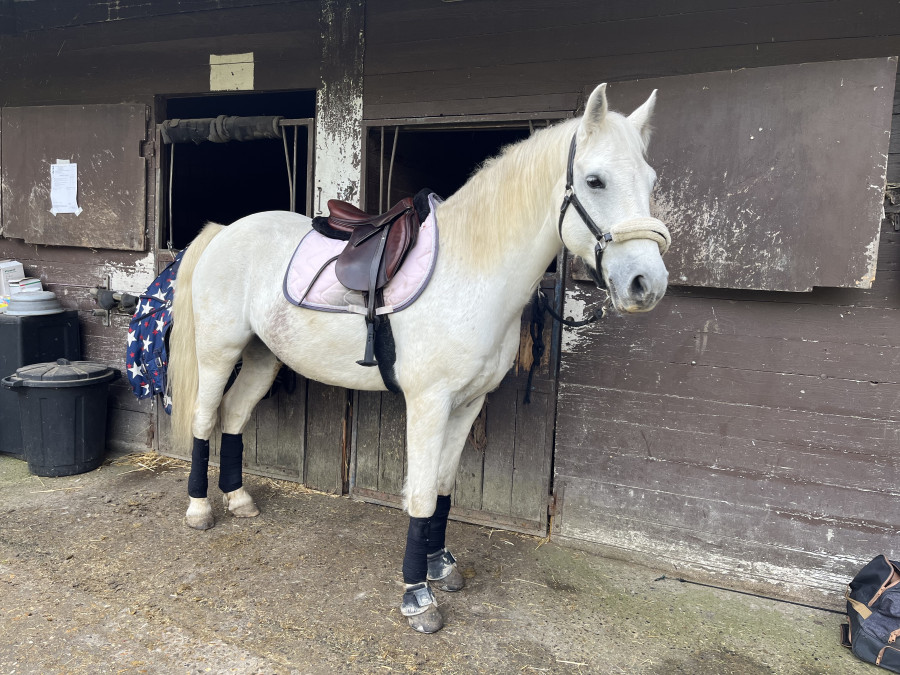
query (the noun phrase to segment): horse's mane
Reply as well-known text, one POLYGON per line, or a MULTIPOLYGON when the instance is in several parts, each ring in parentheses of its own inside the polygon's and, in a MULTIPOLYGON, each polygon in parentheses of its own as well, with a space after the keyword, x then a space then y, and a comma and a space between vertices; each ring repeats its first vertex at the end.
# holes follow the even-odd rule
POLYGON ((549 191, 565 171, 564 137, 568 138, 574 130, 574 121, 569 121, 536 132, 527 138, 503 148, 499 154, 486 160, 460 189, 443 203, 438 211, 442 250, 449 245, 468 252, 470 262, 477 267, 489 266, 496 258, 496 254, 509 239, 519 236, 528 236, 533 230, 536 219, 544 220, 548 212, 546 199, 549 191))
MULTIPOLYGON (((535 228, 556 224, 556 213, 563 196, 562 190, 548 202, 548 197, 555 186, 564 176, 570 140, 580 121, 578 117, 538 131, 527 138, 503 148, 498 155, 485 161, 459 190, 448 198, 439 209, 439 224, 443 249, 446 243, 458 250, 466 250, 472 265, 480 269, 489 266, 511 239, 534 237, 535 228)), ((604 124, 604 133, 611 133, 615 142, 631 148, 636 154, 643 155, 646 149, 638 131, 619 114, 610 112, 604 124)))

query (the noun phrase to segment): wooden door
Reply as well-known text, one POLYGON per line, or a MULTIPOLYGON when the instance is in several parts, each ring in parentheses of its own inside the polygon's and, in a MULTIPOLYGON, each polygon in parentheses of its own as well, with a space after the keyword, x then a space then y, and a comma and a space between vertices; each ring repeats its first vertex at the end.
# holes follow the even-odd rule
MULTIPOLYGON (((452 497, 451 518, 543 536, 547 531, 556 398, 558 332, 549 316, 543 332, 546 351, 533 379, 530 404, 524 403, 531 357, 532 341, 529 333, 530 305, 523 314, 520 348, 516 363, 496 391, 490 393, 466 443, 452 497)), ((395 506, 400 505, 400 496, 406 474, 406 418, 403 396, 384 392, 357 392, 354 397, 352 420, 350 494, 360 500, 395 506)), ((558 296, 559 284, 556 274, 548 274, 542 285, 551 301, 558 296)))
POLYGON ((18 107, 4 107, 2 121, 3 167, 0 181, 4 198, 0 234, 32 244, 140 251, 145 247, 146 161, 143 155, 147 133, 148 107, 143 104, 109 104, 18 107), (78 213, 51 210, 52 171, 61 164, 75 165, 78 213))

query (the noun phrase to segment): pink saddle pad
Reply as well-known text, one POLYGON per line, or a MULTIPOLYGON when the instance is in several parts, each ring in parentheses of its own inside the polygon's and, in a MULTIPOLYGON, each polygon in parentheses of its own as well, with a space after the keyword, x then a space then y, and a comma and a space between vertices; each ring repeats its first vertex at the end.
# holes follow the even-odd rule
MULTIPOLYGON (((349 290, 339 283, 335 274, 335 261, 328 262, 342 251, 348 242, 327 238, 312 229, 301 241, 291 259, 284 277, 283 292, 288 301, 303 308, 321 311, 366 314, 366 307, 362 293, 349 290)), ((377 314, 387 314, 401 311, 413 303, 425 288, 433 273, 438 251, 438 233, 434 207, 440 200, 434 195, 429 195, 430 214, 421 224, 416 242, 392 280, 383 288, 384 305, 377 310, 377 314)))

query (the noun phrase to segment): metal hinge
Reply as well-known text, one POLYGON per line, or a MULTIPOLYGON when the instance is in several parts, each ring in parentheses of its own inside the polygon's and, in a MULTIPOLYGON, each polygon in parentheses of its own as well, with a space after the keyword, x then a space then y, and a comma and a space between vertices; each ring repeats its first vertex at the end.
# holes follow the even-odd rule
POLYGON ((552 516, 556 516, 557 506, 557 500, 555 495, 550 495, 548 498, 548 515, 552 516))
POLYGON ((151 140, 147 140, 145 141, 141 141, 140 146, 140 157, 146 158, 155 156, 155 142, 151 140))

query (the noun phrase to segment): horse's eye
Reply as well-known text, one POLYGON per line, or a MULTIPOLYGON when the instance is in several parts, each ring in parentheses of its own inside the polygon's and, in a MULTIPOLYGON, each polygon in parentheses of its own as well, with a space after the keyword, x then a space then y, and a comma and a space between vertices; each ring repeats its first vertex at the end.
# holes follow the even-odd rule
POLYGON ((589 175, 586 179, 587 184, 590 188, 595 189, 602 189, 606 187, 606 185, 602 179, 598 176, 594 175, 589 175))

